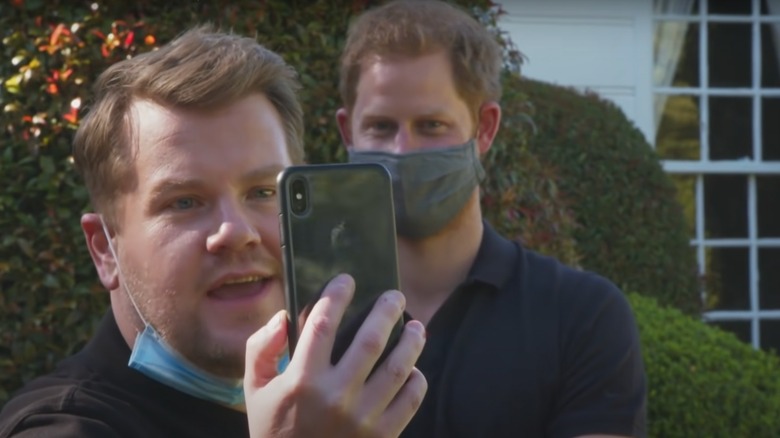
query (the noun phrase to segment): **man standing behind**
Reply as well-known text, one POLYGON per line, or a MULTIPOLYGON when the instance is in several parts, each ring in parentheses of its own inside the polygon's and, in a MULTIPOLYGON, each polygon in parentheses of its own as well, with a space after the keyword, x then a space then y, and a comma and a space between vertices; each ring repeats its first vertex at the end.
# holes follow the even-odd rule
POLYGON ((157 50, 114 64, 97 79, 93 106, 75 134, 74 159, 85 180, 95 213, 85 213, 80 223, 100 281, 110 293, 111 307, 90 343, 80 352, 62 362, 55 371, 28 384, 6 404, 0 416, 0 437, 309 437, 313 436, 354 437, 397 436, 413 415, 426 389, 425 378, 413 367, 425 341, 421 323, 410 321, 386 364, 366 381, 404 307, 404 296, 393 290, 382 296, 340 362, 334 366, 329 362, 336 329, 355 287, 348 275, 333 279, 312 311, 287 370, 277 376, 277 361, 287 346, 275 176, 283 169, 302 160, 302 112, 296 97, 298 84, 292 69, 277 55, 250 39, 200 28, 188 32, 157 50))
POLYGON ((337 114, 337 122, 351 162, 382 162, 393 174, 402 286, 410 315, 426 324, 427 344, 417 364, 431 385, 422 406, 402 437, 507 437, 644 436, 646 385, 635 320, 622 293, 609 281, 592 273, 574 270, 499 236, 481 217, 478 185, 485 175, 479 160, 489 150, 501 123, 500 94, 501 49, 491 34, 468 14, 444 2, 399 0, 366 12, 351 25, 342 57, 340 89, 344 106, 337 114))

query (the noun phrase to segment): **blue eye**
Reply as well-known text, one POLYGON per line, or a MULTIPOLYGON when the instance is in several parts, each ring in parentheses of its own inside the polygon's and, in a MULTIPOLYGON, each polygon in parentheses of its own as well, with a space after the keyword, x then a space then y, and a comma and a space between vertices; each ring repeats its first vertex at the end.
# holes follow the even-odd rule
POLYGON ((191 197, 182 197, 184 198, 179 198, 174 201, 172 205, 175 209, 183 210, 192 209, 195 205, 195 200, 191 197))

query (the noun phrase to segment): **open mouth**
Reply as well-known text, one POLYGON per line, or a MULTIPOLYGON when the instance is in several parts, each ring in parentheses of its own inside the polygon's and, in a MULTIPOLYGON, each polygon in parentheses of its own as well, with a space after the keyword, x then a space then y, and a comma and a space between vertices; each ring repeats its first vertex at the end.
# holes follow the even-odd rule
POLYGON ((253 297, 263 293, 267 288, 273 277, 249 276, 227 281, 218 287, 209 291, 208 296, 213 299, 224 300, 232 300, 253 297))

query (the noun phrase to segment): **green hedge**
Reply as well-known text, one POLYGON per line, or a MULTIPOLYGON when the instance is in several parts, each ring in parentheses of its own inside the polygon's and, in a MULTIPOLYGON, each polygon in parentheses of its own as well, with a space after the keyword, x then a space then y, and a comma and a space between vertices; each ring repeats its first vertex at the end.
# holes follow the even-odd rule
POLYGON ((592 93, 581 93, 574 90, 537 81, 514 77, 511 82, 528 96, 525 105, 537 131, 529 137, 529 148, 540 160, 555 167, 558 185, 562 197, 569 202, 578 226, 573 232, 583 268, 602 273, 624 289, 650 293, 662 303, 682 309, 689 313, 698 313, 701 309, 696 261, 682 209, 675 197, 675 186, 661 168, 658 158, 641 133, 616 105, 592 93))
POLYGON ((754 350, 748 345, 738 340, 734 335, 682 314, 679 310, 659 307, 655 300, 631 293, 629 298, 637 318, 645 363, 648 371, 649 401, 648 415, 650 436, 667 438, 684 437, 776 437, 780 435, 780 380, 778 376, 780 361, 774 354, 754 350))

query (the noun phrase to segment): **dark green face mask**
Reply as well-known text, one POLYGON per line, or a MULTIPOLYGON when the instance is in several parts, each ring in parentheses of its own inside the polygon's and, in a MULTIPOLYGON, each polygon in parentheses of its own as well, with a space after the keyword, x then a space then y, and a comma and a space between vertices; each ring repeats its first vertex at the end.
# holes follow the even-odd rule
POLYGON ((485 174, 476 152, 474 139, 464 144, 450 147, 429 149, 401 154, 396 154, 379 151, 355 151, 353 147, 349 152, 349 161, 356 163, 374 162, 384 165, 392 176, 396 223, 398 234, 411 239, 420 239, 433 235, 444 228, 463 208, 475 189, 484 178, 485 174))

